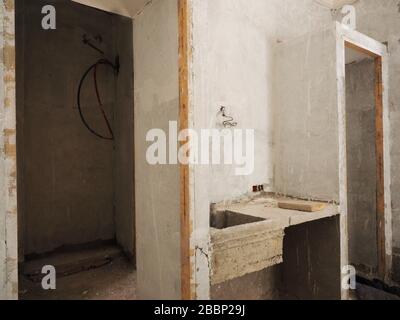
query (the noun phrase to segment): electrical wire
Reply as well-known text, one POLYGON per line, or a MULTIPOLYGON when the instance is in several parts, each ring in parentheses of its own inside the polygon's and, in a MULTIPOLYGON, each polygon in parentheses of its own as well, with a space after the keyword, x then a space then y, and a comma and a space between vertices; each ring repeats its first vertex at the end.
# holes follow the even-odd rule
POLYGON ((97 67, 100 65, 107 65, 113 68, 114 72, 118 70, 118 67, 108 60, 104 59, 101 59, 89 67, 82 77, 79 84, 77 96, 77 103, 80 116, 81 119, 86 128, 94 135, 104 140, 109 140, 114 141, 114 134, 109 121, 105 112, 103 106, 98 88, 97 79, 97 67), (99 133, 90 126, 85 117, 82 110, 81 105, 81 94, 83 85, 87 77, 92 70, 94 70, 94 82, 96 94, 98 101, 100 110, 103 115, 105 121, 107 125, 110 134, 110 138, 99 133))

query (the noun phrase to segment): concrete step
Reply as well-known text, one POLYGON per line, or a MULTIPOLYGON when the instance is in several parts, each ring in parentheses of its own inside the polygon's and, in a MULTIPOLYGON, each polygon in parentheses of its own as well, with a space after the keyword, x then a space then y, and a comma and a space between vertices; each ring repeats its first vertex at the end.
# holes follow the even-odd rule
POLYGON ((47 265, 56 267, 57 277, 61 277, 104 266, 108 264, 117 258, 124 255, 119 247, 112 245, 105 245, 103 246, 76 250, 65 252, 56 252, 34 260, 28 261, 22 267, 23 275, 34 281, 41 281, 43 277, 42 268, 47 265))
POLYGON ((366 285, 357 283, 357 288, 355 296, 356 298, 353 300, 400 300, 400 297, 396 295, 380 290, 377 289, 366 285))

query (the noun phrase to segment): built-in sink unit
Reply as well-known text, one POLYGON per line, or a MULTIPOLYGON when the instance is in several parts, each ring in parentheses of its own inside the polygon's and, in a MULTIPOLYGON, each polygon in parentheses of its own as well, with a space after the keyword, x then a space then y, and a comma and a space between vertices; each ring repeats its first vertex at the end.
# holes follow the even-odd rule
POLYGON ((230 211, 222 211, 211 215, 211 227, 220 230, 229 228, 237 226, 265 221, 266 219, 251 216, 230 211))
POLYGON ((240 277, 246 274, 262 270, 270 266, 278 264, 282 262, 283 230, 272 230, 269 219, 254 216, 236 212, 231 210, 215 210, 211 215, 210 219, 211 227, 211 283, 216 284, 240 277))

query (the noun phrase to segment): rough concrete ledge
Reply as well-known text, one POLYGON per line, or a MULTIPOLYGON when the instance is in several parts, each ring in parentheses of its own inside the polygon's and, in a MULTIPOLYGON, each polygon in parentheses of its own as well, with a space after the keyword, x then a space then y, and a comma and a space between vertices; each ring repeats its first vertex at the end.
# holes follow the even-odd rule
POLYGON ((211 237, 211 284, 213 285, 221 283, 253 273, 281 263, 283 262, 283 242, 284 234, 283 230, 272 231, 268 230, 260 231, 260 224, 263 222, 252 225, 248 225, 236 227, 221 231, 213 229, 211 237))
POLYGON ((211 285, 215 285, 247 275, 283 263, 283 255, 284 230, 292 226, 320 220, 338 215, 339 211, 336 205, 327 204, 323 209, 317 212, 303 212, 278 208, 277 199, 285 199, 272 194, 261 194, 253 199, 248 199, 228 204, 224 203, 216 204, 211 207, 211 223, 221 222, 227 213, 236 213, 237 217, 229 217, 224 230, 211 228, 211 285), (265 220, 251 223, 251 219, 246 219, 241 216, 265 220), (235 225, 242 222, 242 225, 235 225), (222 218, 217 216, 222 214, 222 218))

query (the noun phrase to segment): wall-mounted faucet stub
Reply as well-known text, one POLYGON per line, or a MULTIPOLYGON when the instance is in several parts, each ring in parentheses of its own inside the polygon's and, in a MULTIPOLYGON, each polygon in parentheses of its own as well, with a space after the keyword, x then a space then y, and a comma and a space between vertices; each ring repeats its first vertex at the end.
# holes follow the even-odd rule
POLYGON ((226 107, 225 106, 221 106, 220 109, 220 113, 221 113, 223 118, 225 119, 222 124, 226 128, 232 128, 237 126, 238 124, 238 123, 234 121, 234 118, 228 115, 227 115, 226 111, 226 107))

